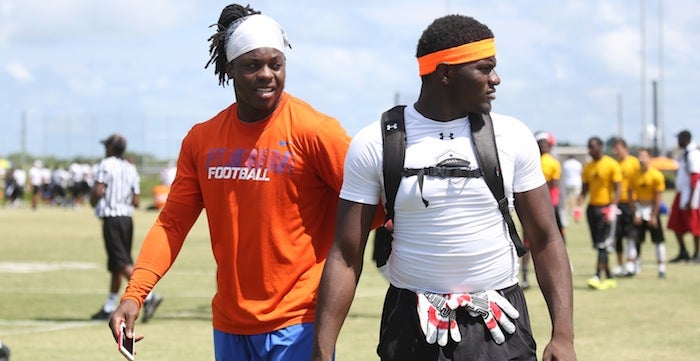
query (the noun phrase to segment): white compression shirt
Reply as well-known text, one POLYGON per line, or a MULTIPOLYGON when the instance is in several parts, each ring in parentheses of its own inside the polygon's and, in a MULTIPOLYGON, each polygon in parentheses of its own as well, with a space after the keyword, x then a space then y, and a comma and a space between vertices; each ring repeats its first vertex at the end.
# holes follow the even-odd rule
POLYGON ((691 195, 692 184, 691 183, 691 173, 700 173, 700 150, 695 142, 691 142, 686 148, 678 160, 679 166, 677 173, 676 171, 675 187, 680 194, 680 205, 682 206, 691 202, 691 209, 697 209, 700 207, 700 198, 698 189, 691 195))
MULTIPOLYGON (((395 203, 393 250, 388 262, 390 282, 396 287, 414 290, 423 290, 438 293, 451 293, 501 289, 518 283, 518 258, 495 199, 482 178, 444 178, 425 176, 422 193, 418 185, 417 176, 402 177, 395 203), (430 203, 425 207, 422 197, 430 203)), ((420 168, 434 166, 446 159, 468 160, 470 169, 478 168, 471 137, 469 122, 466 117, 447 122, 429 120, 420 114, 410 105, 405 111, 407 142, 405 168, 420 168)), ((514 192, 525 192, 543 185, 545 181, 541 168, 539 149, 532 133, 522 122, 514 118, 492 113, 494 128, 506 193, 512 210, 514 192)), ((379 204, 380 198, 384 201, 382 166, 382 139, 379 122, 374 122, 363 129, 354 137, 346 157, 344 179, 340 198, 364 204, 379 204)))

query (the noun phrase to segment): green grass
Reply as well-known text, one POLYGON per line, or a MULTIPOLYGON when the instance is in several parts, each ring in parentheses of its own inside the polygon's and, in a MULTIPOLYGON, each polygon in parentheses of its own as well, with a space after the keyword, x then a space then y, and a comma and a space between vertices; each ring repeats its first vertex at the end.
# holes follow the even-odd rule
MULTIPOLYGON (((18 209, 0 208, 0 280, 0 340, 11 347, 13 360, 123 360, 112 340, 105 322, 94 322, 87 319, 104 303, 108 282, 99 222, 87 207, 77 210, 44 207, 34 212, 25 207, 18 209), (30 267, 21 274, 19 266, 30 267)), ((700 264, 670 264, 667 279, 657 280, 653 247, 648 240, 643 250, 644 269, 636 278, 619 280, 617 289, 593 292, 584 285, 593 272, 596 255, 591 248, 586 223, 571 223, 568 232, 568 248, 574 268, 576 346, 579 360, 664 360, 687 361, 700 359, 700 322, 696 307, 700 305, 700 264)), ((139 322, 135 330, 146 338, 137 344, 138 360, 213 360, 210 300, 215 288, 215 267, 208 240, 206 220, 202 217, 194 227, 176 263, 156 289, 167 298, 153 320, 145 324, 139 322)), ((350 313, 344 325, 337 348, 337 360, 377 360, 375 352, 382 301, 386 283, 368 261, 350 313)), ((535 284, 526 294, 539 354, 548 340, 550 325, 546 306, 535 284)), ((139 210, 135 215, 137 248, 158 213, 139 210)), ((678 248, 674 235, 667 233, 668 258, 675 257, 678 248)))

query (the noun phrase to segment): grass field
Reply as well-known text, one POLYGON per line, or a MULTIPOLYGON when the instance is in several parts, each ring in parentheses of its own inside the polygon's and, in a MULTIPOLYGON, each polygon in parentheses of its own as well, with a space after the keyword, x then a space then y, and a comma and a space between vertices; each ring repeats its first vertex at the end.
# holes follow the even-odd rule
MULTIPOLYGON (((121 360, 105 322, 88 321, 89 316, 101 306, 106 295, 108 280, 99 223, 88 208, 78 209, 41 208, 33 212, 26 207, 18 209, 0 208, 0 340, 12 349, 12 361, 35 360, 70 361, 79 360, 121 360)), ((700 302, 700 264, 670 264, 665 281, 657 279, 653 247, 648 240, 643 250, 643 271, 637 277, 619 280, 617 289, 602 291, 588 290, 585 284, 593 271, 596 254, 591 248, 586 223, 572 223, 568 229, 568 248, 574 269, 576 346, 579 360, 662 360, 685 361, 700 360, 700 318, 697 313, 700 302)), ((166 297, 155 318, 146 324, 139 322, 135 331, 146 338, 137 345, 138 360, 213 360, 210 300, 215 289, 214 276, 215 268, 208 240, 206 220, 202 217, 194 227, 175 265, 157 287, 157 291, 166 297)), ((337 350, 337 360, 376 360, 375 350, 383 295, 386 284, 371 264, 367 263, 351 312, 342 331, 337 350)), ((540 355, 551 331, 547 311, 539 289, 535 286, 526 292, 531 317, 540 355)), ((140 210, 135 215, 137 248, 158 213, 140 210)), ((675 257, 678 248, 674 235, 667 233, 668 258, 675 257)))

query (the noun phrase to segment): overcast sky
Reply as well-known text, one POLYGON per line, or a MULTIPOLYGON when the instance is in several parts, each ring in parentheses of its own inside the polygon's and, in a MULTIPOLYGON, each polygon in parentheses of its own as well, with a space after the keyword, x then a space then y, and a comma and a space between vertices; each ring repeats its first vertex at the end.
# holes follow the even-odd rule
MULTIPOLYGON (((666 136, 660 144, 675 146, 674 133, 689 127, 700 138, 698 85, 700 81, 700 2, 693 0, 664 1, 660 17, 659 0, 564 0, 420 1, 326 1, 316 0, 282 1, 263 0, 251 2, 251 6, 278 20, 288 33, 293 49, 288 51, 287 91, 309 102, 318 109, 339 119, 351 135, 398 101, 407 105, 415 102, 420 84, 414 50, 421 33, 436 17, 456 13, 472 16, 488 25, 496 35, 498 70, 501 80, 493 111, 518 117, 533 130, 550 130, 558 140, 583 145, 591 135, 607 138, 620 132, 632 144, 642 144, 642 125, 655 123, 651 81, 660 81, 659 119, 666 136)), ((25 145, 29 154, 64 157, 101 155, 104 151, 98 141, 113 132, 125 133, 132 151, 151 153, 163 158, 176 158, 182 137, 193 124, 206 120, 235 100, 232 87, 220 88, 212 68, 203 69, 209 57, 207 40, 222 8, 230 2, 183 0, 0 0, 0 157, 22 149, 22 118, 26 125, 25 145)))

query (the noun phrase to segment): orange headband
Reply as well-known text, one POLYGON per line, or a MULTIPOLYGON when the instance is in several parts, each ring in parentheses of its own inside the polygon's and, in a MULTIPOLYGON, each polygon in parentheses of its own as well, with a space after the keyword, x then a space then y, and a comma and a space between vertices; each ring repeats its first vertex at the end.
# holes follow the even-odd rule
POLYGON ((442 50, 422 56, 418 58, 419 70, 420 77, 433 72, 439 64, 460 64, 479 60, 496 55, 494 38, 489 38, 478 41, 465 44, 455 47, 442 50))

